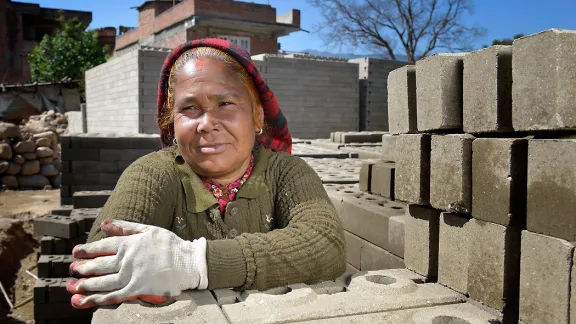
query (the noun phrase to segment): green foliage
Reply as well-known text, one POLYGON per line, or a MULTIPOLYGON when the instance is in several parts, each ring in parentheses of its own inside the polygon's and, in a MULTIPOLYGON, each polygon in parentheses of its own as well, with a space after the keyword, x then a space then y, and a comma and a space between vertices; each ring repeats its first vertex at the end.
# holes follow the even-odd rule
POLYGON ((66 79, 83 81, 85 71, 105 62, 108 57, 108 46, 101 47, 98 42, 98 37, 96 31, 92 30, 86 31, 86 26, 76 18, 66 18, 61 15, 58 20, 60 24, 60 29, 53 35, 45 35, 41 41, 28 56, 30 67, 31 76, 34 81, 41 81, 50 82, 61 81, 66 79))
MULTIPOLYGON (((513 41, 524 36, 524 34, 515 34, 512 39, 508 38, 502 39, 495 39, 490 46, 501 45, 512 45, 513 41)), ((484 48, 489 47, 488 45, 483 45, 484 48)))

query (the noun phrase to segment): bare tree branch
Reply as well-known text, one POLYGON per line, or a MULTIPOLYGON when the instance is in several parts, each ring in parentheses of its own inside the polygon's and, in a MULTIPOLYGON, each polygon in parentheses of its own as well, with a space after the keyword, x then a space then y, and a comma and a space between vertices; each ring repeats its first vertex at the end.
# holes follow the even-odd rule
POLYGON ((472 0, 308 0, 310 4, 320 10, 323 20, 321 24, 316 26, 316 31, 321 33, 327 45, 334 45, 338 46, 351 45, 358 48, 363 48, 383 55, 391 59, 396 59, 396 54, 404 52, 409 62, 413 62, 438 50, 457 51, 467 51, 472 49, 471 45, 474 40, 486 32, 481 28, 464 26, 461 21, 464 15, 472 11, 472 0))

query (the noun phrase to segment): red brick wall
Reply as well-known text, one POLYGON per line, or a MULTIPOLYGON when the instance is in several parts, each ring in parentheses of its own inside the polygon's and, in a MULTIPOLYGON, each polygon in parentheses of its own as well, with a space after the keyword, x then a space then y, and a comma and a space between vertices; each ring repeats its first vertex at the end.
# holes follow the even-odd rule
POLYGON ((161 14, 156 17, 154 29, 155 33, 159 32, 173 25, 178 22, 182 21, 189 18, 195 14, 195 0, 185 0, 177 5, 168 9, 161 14))
POLYGON ((273 23, 276 23, 276 9, 269 5, 257 4, 246 2, 240 2, 229 0, 196 0, 195 14, 199 16, 205 16, 221 18, 229 18, 249 21, 273 23))
POLYGON ((261 38, 251 37, 250 45, 251 49, 250 55, 267 54, 277 54, 278 50, 277 38, 271 38, 273 39, 265 38, 261 38))
POLYGON ((143 39, 153 34, 156 14, 155 13, 156 9, 153 3, 148 3, 139 9, 138 24, 139 35, 139 39, 143 39))
POLYGON ((132 44, 137 42, 140 38, 140 33, 139 28, 135 28, 124 34, 119 36, 116 38, 115 49, 119 50, 132 44))

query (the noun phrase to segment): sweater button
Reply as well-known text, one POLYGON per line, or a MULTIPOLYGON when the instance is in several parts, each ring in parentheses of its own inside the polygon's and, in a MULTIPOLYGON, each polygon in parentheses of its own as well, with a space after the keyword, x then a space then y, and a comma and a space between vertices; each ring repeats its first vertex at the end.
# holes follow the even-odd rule
POLYGON ((234 216, 237 214, 237 208, 235 207, 231 209, 230 212, 231 215, 234 216))
POLYGON ((236 229, 231 229, 229 233, 229 237, 233 239, 234 238, 238 235, 236 234, 238 234, 236 229))

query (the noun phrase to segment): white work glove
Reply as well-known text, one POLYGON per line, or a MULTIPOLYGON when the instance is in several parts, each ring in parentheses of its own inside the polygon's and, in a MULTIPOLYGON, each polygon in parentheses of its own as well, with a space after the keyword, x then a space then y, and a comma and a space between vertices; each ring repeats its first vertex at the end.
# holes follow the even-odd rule
POLYGON ((206 254, 206 239, 202 238, 192 241, 186 241, 169 231, 159 227, 124 221, 108 220, 101 223, 101 228, 109 237, 92 243, 76 246, 73 251, 73 256, 78 259, 86 259, 73 262, 70 268, 71 273, 90 278, 70 281, 67 285, 67 290, 73 294, 72 305, 77 308, 89 308, 98 305, 116 304, 136 299, 155 304, 161 304, 189 289, 206 289, 208 285, 206 254))

